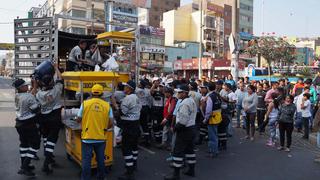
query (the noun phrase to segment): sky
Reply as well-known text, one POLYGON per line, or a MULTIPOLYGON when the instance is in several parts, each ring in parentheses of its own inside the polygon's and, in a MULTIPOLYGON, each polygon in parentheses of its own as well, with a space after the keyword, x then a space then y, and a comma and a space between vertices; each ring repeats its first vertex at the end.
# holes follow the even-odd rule
MULTIPOLYGON (((313 37, 320 36, 320 24, 318 21, 320 18, 320 11, 316 8, 320 8, 320 0, 254 0, 254 34, 258 36, 262 34, 262 32, 270 33, 275 32, 279 36, 313 37)), ((44 3, 46 0, 1 0, 0 13, 0 43, 6 42, 11 44, 14 40, 13 35, 13 21, 18 15, 22 18, 27 16, 28 10, 33 6, 37 6, 44 3)), ((193 0, 181 0, 182 4, 190 3, 193 0)))

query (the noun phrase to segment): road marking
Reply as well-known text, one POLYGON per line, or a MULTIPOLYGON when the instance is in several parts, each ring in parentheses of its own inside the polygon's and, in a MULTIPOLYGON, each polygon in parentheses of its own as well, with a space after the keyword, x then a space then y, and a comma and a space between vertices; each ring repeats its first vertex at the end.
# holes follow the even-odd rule
POLYGON ((153 155, 155 154, 155 152, 150 150, 151 149, 148 149, 142 146, 138 146, 139 148, 153 155))

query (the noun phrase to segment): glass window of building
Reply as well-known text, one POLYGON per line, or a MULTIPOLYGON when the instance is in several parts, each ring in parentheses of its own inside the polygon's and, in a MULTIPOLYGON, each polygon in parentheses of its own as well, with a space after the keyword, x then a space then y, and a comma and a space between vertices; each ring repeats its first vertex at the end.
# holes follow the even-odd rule
POLYGON ((85 28, 73 27, 71 29, 71 33, 80 34, 85 34, 86 33, 86 29, 85 28))
POLYGON ((69 14, 74 17, 86 18, 86 13, 87 15, 86 11, 82 10, 73 9, 69 11, 69 14))
POLYGON ((177 60, 181 60, 183 58, 181 56, 177 56, 177 60))

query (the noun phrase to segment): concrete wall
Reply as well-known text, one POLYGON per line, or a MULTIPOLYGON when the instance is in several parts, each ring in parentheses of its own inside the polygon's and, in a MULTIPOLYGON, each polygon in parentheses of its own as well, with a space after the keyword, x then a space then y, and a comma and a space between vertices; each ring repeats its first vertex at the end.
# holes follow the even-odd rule
POLYGON ((166 56, 168 57, 168 61, 173 62, 178 59, 176 58, 180 55, 181 59, 190 59, 194 57, 199 57, 199 44, 197 43, 192 43, 188 42, 190 43, 182 43, 182 47, 178 47, 166 46, 166 56))

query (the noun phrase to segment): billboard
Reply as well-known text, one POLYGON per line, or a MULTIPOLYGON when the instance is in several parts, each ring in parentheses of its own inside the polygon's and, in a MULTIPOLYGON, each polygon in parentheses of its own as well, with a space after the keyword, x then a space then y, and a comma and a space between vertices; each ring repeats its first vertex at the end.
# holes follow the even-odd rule
POLYGON ((119 3, 123 4, 134 5, 137 7, 146 8, 151 8, 151 0, 114 0, 115 3, 119 3))
POLYGON ((150 26, 146 26, 140 25, 140 34, 142 35, 151 36, 164 37, 165 35, 165 29, 161 28, 154 27, 150 26))
POLYGON ((165 49, 164 47, 160 47, 145 45, 141 45, 140 50, 142 52, 150 53, 154 53, 165 54, 165 49))

